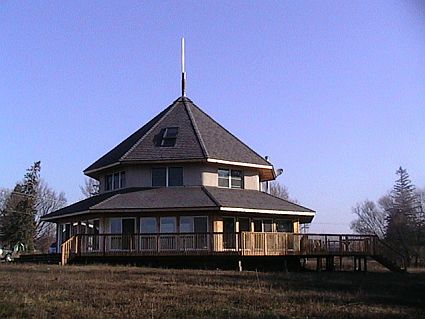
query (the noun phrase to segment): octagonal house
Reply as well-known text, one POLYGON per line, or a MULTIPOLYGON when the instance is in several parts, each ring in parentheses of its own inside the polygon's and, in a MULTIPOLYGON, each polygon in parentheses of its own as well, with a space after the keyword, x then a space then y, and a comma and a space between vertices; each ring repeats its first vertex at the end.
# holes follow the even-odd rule
POLYGON ((58 249, 70 251, 67 260, 77 248, 79 256, 129 256, 248 255, 257 256, 287 254, 297 249, 297 240, 289 240, 287 234, 299 233, 301 223, 310 223, 316 212, 307 208, 261 191, 262 182, 275 180, 276 176, 272 164, 258 154, 206 114, 188 98, 183 96, 174 101, 171 105, 118 145, 83 171, 86 175, 100 181, 99 194, 68 206, 43 217, 43 221, 56 222, 58 249))

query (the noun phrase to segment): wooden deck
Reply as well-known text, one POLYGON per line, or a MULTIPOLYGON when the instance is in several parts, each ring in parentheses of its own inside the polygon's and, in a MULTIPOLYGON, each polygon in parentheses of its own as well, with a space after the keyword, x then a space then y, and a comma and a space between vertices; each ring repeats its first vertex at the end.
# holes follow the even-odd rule
POLYGON ((391 266, 404 268, 404 257, 392 249, 373 235, 329 234, 301 234, 270 232, 242 232, 240 233, 189 233, 133 234, 129 235, 117 234, 102 234, 96 235, 80 234, 72 237, 62 244, 61 248, 63 265, 67 264, 69 260, 76 256, 199 256, 203 255, 254 256, 288 256, 311 257, 349 256, 372 257, 391 266))

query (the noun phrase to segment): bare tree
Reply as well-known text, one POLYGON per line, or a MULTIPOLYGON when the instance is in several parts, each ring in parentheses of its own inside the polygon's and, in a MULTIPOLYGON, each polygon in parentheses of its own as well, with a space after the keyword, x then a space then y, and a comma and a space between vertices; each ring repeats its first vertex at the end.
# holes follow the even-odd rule
POLYGON ((80 189, 85 198, 89 198, 90 197, 98 194, 99 192, 99 181, 89 177, 86 177, 85 180, 85 184, 84 186, 80 186, 80 189))
POLYGON ((5 188, 0 188, 0 213, 5 207, 5 205, 7 200, 10 195, 10 190, 5 188))
POLYGON ((36 226, 36 236, 35 240, 38 249, 44 252, 48 249, 49 245, 54 241, 55 235, 55 228, 54 224, 47 222, 42 221, 41 218, 42 217, 65 206, 67 202, 65 196, 63 192, 58 193, 49 187, 47 183, 43 180, 41 180, 38 186, 36 204, 36 214, 35 218, 36 226))
MULTIPOLYGON (((374 234, 381 238, 385 238, 386 224, 386 211, 382 208, 381 203, 379 208, 374 202, 369 200, 365 200, 365 201, 356 205, 352 210, 356 216, 355 220, 351 222, 350 227, 355 232, 362 234, 374 234)), ((384 195, 384 197, 380 199, 380 202, 385 203, 388 197, 384 195)))
POLYGON ((293 202, 294 203, 298 203, 298 200, 290 197, 288 189, 285 185, 283 185, 276 181, 274 181, 270 183, 269 190, 270 194, 276 197, 282 198, 282 199, 293 202))

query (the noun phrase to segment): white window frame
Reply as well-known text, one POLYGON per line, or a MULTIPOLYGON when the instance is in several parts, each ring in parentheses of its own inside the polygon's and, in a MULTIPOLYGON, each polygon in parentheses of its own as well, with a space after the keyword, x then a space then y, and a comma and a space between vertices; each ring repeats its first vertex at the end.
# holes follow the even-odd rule
POLYGON ((244 189, 244 171, 240 169, 221 168, 218 168, 217 171, 217 183, 218 187, 223 188, 242 189, 244 189), (228 187, 219 185, 219 181, 220 177, 219 176, 219 170, 226 170, 229 172, 228 181, 229 186, 228 187), (240 171, 241 173, 241 187, 232 187, 232 171, 240 171))

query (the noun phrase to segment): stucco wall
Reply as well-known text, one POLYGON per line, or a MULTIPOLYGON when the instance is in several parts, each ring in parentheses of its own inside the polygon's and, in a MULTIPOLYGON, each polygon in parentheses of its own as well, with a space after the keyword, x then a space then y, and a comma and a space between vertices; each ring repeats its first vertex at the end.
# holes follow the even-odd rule
MULTIPOLYGON (((214 164, 202 164, 198 163, 188 164, 183 164, 176 163, 167 166, 178 166, 184 168, 183 179, 184 186, 196 186, 201 185, 218 187, 218 174, 217 172, 218 168, 232 168, 222 165, 218 166, 214 164)), ((135 165, 120 168, 115 170, 115 171, 126 171, 126 187, 152 187, 151 167, 162 167, 166 165, 135 165)), ((244 170, 241 168, 236 168, 243 170, 244 181, 244 188, 247 189, 260 190, 260 185, 258 171, 251 169, 244 170)), ((105 176, 114 172, 114 171, 107 171, 102 175, 100 177, 100 191, 105 192, 105 176)))

